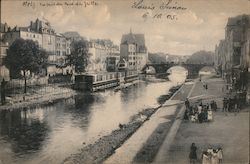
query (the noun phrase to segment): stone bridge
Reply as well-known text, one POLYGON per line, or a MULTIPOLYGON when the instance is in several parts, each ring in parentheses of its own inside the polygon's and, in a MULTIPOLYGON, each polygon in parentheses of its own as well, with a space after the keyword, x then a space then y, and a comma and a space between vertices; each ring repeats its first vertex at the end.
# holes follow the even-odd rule
POLYGON ((167 73, 167 72, 171 67, 178 66, 184 67, 188 72, 188 78, 194 78, 198 77, 199 71, 203 68, 207 66, 213 67, 213 65, 211 64, 204 63, 198 64, 180 63, 176 63, 170 62, 172 63, 150 63, 146 64, 142 69, 142 72, 145 74, 147 74, 147 70, 152 69, 152 67, 155 71, 155 74, 160 74, 167 73))

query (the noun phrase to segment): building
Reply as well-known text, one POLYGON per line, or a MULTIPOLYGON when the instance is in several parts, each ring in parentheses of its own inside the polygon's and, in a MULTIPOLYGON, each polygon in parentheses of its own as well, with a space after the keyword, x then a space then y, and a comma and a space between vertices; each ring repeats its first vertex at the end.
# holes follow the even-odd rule
POLYGON ((127 61, 128 69, 131 70, 141 70, 145 64, 146 64, 148 59, 148 55, 147 48, 145 44, 145 39, 144 34, 133 34, 131 30, 129 34, 124 34, 122 37, 120 47, 120 53, 121 59, 125 59, 126 63, 127 61))
POLYGON ((66 67, 65 62, 66 56, 70 54, 70 39, 67 39, 64 35, 56 33, 54 29, 52 27, 49 21, 45 20, 36 19, 36 21, 35 22, 31 21, 29 26, 25 27, 20 27, 16 26, 12 29, 6 25, 4 23, 3 28, 4 33, 1 33, 2 39, 2 40, 10 45, 17 39, 20 38, 25 39, 29 39, 34 41, 38 44, 40 48, 44 49, 49 55, 48 61, 49 63, 47 69, 47 73, 50 77, 51 76, 58 74, 64 74, 70 72, 72 72, 72 68, 68 67, 66 67))
MULTIPOLYGON (((236 17, 229 18, 225 29, 225 39, 220 41, 219 45, 216 46, 215 51, 215 64, 217 68, 218 72, 220 72, 223 78, 230 84, 231 84, 234 90, 246 90, 247 85, 248 77, 250 73, 250 15, 240 15, 236 17)), ((250 95, 249 90, 248 91, 247 95, 250 95)))
POLYGON ((244 69, 249 69, 250 65, 249 58, 250 53, 249 50, 250 44, 249 46, 250 36, 249 32, 250 28, 250 15, 241 15, 233 18, 229 18, 226 26, 225 35, 225 39, 220 41, 219 45, 217 47, 216 45, 215 54, 215 63, 218 69, 220 69, 223 77, 227 79, 228 82, 233 82, 233 78, 234 79, 238 77, 240 73, 239 72, 244 69))
POLYGON ((7 54, 7 52, 9 45, 8 43, 4 42, 4 34, 11 28, 6 24, 8 23, 2 24, 1 22, 0 27, 0 81, 2 81, 4 79, 8 81, 10 77, 9 76, 9 70, 3 65, 3 61, 7 54))
POLYGON ((3 65, 3 61, 6 55, 7 55, 8 43, 5 43, 1 41, 0 44, 0 80, 1 82, 4 78, 7 82, 8 81, 10 80, 9 70, 3 65))
POLYGON ((113 52, 109 54, 106 60, 106 68, 108 72, 112 72, 117 71, 117 67, 120 60, 120 55, 119 48, 117 52, 113 52))
MULTIPOLYGON (((216 68, 216 69, 220 74, 225 76, 226 74, 225 71, 227 69, 227 65, 226 63, 228 62, 224 62, 222 61, 226 61, 228 60, 229 62, 229 59, 226 59, 227 55, 226 56, 227 52, 226 53, 227 49, 227 45, 225 40, 220 40, 219 44, 217 46, 216 44, 215 53, 214 64, 216 68)), ((227 77, 223 77, 225 78, 227 77)))
POLYGON ((90 40, 89 42, 88 51, 90 58, 90 63, 89 63, 87 68, 87 72, 103 72, 114 70, 112 69, 106 69, 112 67, 112 66, 110 65, 117 64, 119 60, 119 46, 113 44, 113 42, 109 40, 102 40, 98 39, 96 40, 90 40), (113 61, 114 59, 114 63, 113 61))

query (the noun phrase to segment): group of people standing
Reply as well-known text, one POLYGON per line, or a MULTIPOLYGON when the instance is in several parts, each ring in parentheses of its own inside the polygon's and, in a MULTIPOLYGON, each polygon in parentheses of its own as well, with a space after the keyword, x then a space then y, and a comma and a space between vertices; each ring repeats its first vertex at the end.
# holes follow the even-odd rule
POLYGON ((184 115, 184 120, 190 120, 192 122, 197 122, 201 123, 211 121, 213 120, 213 111, 217 111, 217 105, 215 101, 211 101, 211 103, 209 104, 202 104, 202 102, 199 103, 199 105, 195 104, 194 105, 190 105, 190 103, 188 99, 186 99, 185 103, 186 109, 184 115))
MULTIPOLYGON (((201 159, 201 163, 204 164, 217 164, 222 163, 223 155, 222 148, 218 147, 220 148, 215 149, 211 148, 209 148, 205 151, 202 152, 201 159)), ((192 143, 190 148, 189 159, 190 159, 190 163, 196 163, 198 159, 197 156, 197 149, 198 149, 195 144, 196 143, 192 143)))
POLYGON ((229 98, 224 97, 223 102, 223 112, 239 112, 241 104, 240 106, 240 101, 236 96, 233 98, 229 97, 229 98))

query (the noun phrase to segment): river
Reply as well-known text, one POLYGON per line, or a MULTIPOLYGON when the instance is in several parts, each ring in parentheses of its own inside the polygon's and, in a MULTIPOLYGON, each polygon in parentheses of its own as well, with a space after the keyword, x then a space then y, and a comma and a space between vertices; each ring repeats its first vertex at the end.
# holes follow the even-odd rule
POLYGON ((162 95, 167 93, 171 87, 184 82, 186 75, 185 70, 177 67, 171 71, 170 80, 159 80, 155 79, 148 81, 142 81, 135 85, 128 88, 128 89, 115 92, 112 89, 101 92, 91 93, 79 93, 74 97, 60 101, 54 104, 26 110, 0 111, 0 160, 4 163, 59 163, 65 158, 71 154, 76 153, 78 149, 82 147, 86 144, 92 143, 102 136, 108 134, 113 130, 118 128, 119 123, 127 123, 131 116, 146 108, 159 105, 157 99, 162 95))

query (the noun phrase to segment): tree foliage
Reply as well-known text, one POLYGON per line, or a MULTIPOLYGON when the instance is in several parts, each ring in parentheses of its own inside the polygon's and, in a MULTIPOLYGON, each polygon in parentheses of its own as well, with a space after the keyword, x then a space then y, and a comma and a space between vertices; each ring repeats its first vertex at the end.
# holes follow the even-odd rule
POLYGON ((88 65, 90 61, 89 60, 88 46, 88 42, 85 40, 80 40, 78 41, 73 41, 71 44, 71 54, 68 56, 67 61, 68 65, 73 65, 75 67, 75 71, 76 73, 80 73, 85 72, 88 65))
POLYGON ((214 53, 209 51, 198 51, 191 55, 187 61, 187 63, 194 64, 213 64, 214 60, 213 61, 214 57, 214 53))
MULTIPOLYGON (((45 68, 48 58, 47 52, 44 50, 40 49, 37 43, 31 40, 17 39, 12 43, 7 52, 7 55, 4 60, 4 63, 8 69, 12 72, 16 72, 20 74, 22 71, 23 73, 22 77, 23 76, 25 80, 25 84, 26 83, 27 73, 28 72, 38 73, 39 72, 41 68, 45 68)), ((26 91, 26 84, 25 86, 25 93, 26 91)))

